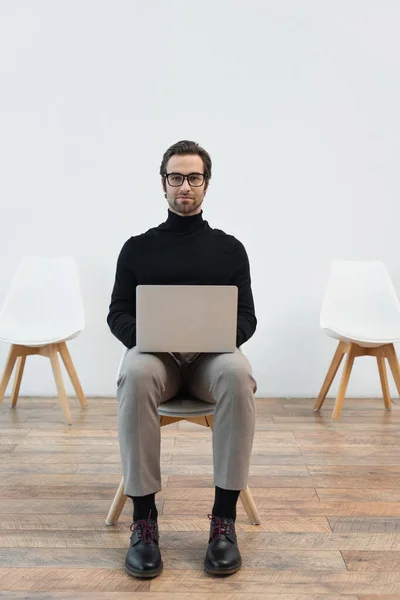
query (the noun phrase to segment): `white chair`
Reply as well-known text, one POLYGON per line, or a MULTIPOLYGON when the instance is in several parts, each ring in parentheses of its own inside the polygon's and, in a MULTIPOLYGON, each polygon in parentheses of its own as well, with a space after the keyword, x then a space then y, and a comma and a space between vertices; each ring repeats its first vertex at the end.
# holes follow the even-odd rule
MULTIPOLYGON (((214 405, 197 399, 191 396, 179 394, 179 395, 166 402, 161 404, 158 409, 160 417, 160 427, 184 420, 213 429, 213 421, 214 405)), ((112 525, 116 524, 125 505, 127 498, 124 493, 124 479, 122 478, 106 519, 106 525, 112 525)), ((240 498, 250 522, 255 525, 260 525, 260 517, 249 487, 240 492, 240 498)), ((118 370, 119 374, 123 359, 127 351, 124 348, 118 370)))
POLYGON ((344 356, 347 355, 332 416, 333 421, 339 419, 354 360, 357 356, 374 356, 377 360, 385 407, 388 411, 392 408, 388 384, 385 359, 387 359, 398 391, 400 395, 400 369, 393 343, 400 341, 400 304, 386 266, 381 261, 352 261, 334 260, 331 264, 330 275, 321 310, 320 325, 327 335, 340 340, 314 408, 315 412, 321 408, 344 356))
POLYGON ((2 401, 16 362, 17 366, 15 379, 11 397, 11 408, 16 406, 25 364, 26 356, 35 354, 48 357, 50 360, 60 401, 67 423, 72 424, 71 415, 65 390, 58 355, 60 354, 82 407, 87 409, 87 403, 65 341, 75 338, 85 327, 83 303, 76 264, 72 257, 51 258, 33 257, 25 257, 20 263, 13 278, 0 313, 0 340, 11 345, 0 386, 0 404, 2 401))

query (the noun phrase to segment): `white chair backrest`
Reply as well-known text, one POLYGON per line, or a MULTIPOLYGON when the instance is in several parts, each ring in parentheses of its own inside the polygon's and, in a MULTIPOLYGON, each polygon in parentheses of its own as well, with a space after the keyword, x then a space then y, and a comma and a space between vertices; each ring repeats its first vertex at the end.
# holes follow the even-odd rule
POLYGON ((385 326, 399 321, 400 305, 396 292, 386 266, 380 261, 355 261, 333 260, 331 264, 329 279, 322 306, 320 317, 321 328, 332 329, 343 326, 361 326, 365 324, 385 326))
POLYGON ((83 303, 77 268, 74 258, 70 257, 48 258, 30 256, 22 259, 14 275, 0 313, 0 320, 17 323, 19 328, 32 323, 42 323, 50 332, 52 328, 59 329, 61 323, 64 330, 79 331, 84 329, 85 324, 83 303))

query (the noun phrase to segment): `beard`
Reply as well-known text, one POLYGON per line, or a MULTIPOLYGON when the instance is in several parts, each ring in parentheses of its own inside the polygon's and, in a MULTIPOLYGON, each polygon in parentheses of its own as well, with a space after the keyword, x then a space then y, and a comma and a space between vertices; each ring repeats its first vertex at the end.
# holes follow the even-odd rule
POLYGON ((203 202, 204 198, 200 199, 189 199, 189 202, 183 204, 182 201, 174 198, 167 197, 168 205, 177 213, 183 215, 189 215, 199 209, 203 202))

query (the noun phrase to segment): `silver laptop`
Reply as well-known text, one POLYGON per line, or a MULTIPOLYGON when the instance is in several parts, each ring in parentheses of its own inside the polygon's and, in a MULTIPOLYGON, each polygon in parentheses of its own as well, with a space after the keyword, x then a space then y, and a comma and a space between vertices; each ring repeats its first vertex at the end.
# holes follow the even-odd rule
POLYGON ((238 304, 238 288, 234 286, 163 285, 139 285, 136 289, 136 318, 137 326, 136 335, 137 347, 140 352, 210 352, 227 353, 234 352, 236 347, 237 314, 238 304))

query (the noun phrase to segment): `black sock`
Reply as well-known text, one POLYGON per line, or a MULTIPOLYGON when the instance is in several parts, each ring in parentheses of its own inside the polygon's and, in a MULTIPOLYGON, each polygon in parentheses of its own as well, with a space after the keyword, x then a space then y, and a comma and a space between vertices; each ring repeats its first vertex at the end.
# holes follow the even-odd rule
POLYGON ((144 496, 130 497, 132 498, 134 507, 133 519, 134 521, 151 519, 157 521, 158 516, 158 512, 155 503, 155 493, 144 496))
POLYGON ((214 505, 212 511, 212 515, 221 517, 222 518, 228 518, 236 520, 236 506, 240 491, 234 490, 226 490, 222 488, 215 487, 215 498, 214 505))

